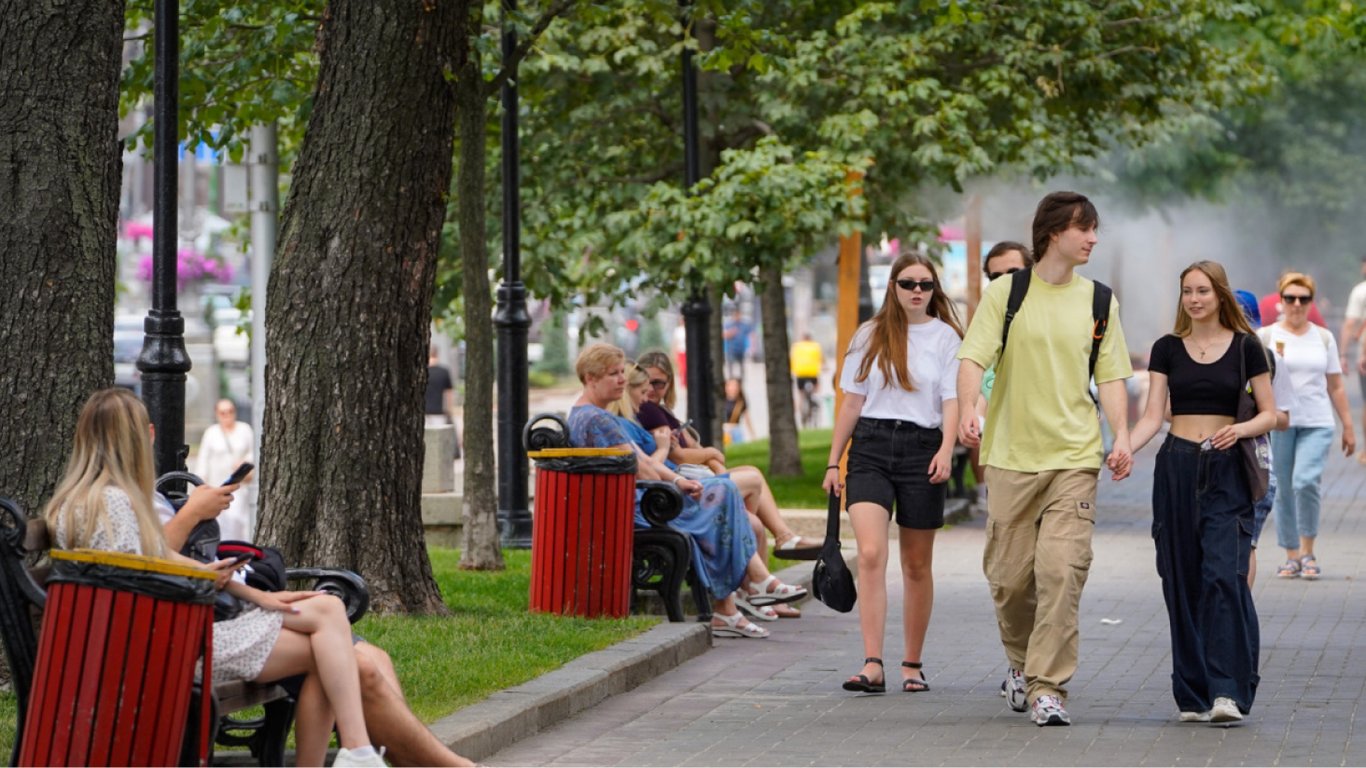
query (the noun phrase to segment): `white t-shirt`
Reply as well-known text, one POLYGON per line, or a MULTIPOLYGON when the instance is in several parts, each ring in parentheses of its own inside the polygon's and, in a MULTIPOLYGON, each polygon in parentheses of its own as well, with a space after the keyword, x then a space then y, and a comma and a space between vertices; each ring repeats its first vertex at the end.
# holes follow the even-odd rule
POLYGON ((1349 297, 1345 312, 1345 318, 1359 320, 1366 319, 1366 279, 1356 285, 1352 290, 1349 297))
POLYGON ((1287 373, 1296 401, 1295 406, 1290 412, 1290 426, 1295 427, 1335 427, 1334 413, 1328 393, 1326 375, 1342 373, 1336 342, 1328 330, 1311 323, 1304 334, 1298 335, 1292 333, 1278 323, 1259 329, 1258 334, 1264 344, 1279 354, 1277 371, 1287 373))
POLYGON ((928 322, 908 325, 907 352, 908 370, 916 390, 909 392, 899 387, 894 373, 890 386, 884 379, 876 361, 870 366, 867 378, 862 383, 855 380, 865 355, 872 328, 871 324, 866 324, 856 332, 844 361, 839 384, 845 392, 865 396, 860 416, 868 418, 909 421, 926 428, 937 428, 943 425, 943 403, 956 399, 956 382, 959 366, 957 355, 962 340, 950 326, 937 318, 931 318, 928 322))

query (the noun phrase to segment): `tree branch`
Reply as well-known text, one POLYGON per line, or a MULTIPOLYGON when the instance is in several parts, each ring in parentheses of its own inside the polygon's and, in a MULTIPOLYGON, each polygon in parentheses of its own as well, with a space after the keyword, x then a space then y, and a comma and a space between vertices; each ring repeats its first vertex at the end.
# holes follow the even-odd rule
POLYGON ((511 56, 511 61, 505 62, 495 76, 485 83, 482 90, 485 98, 492 98, 499 91, 510 76, 510 71, 514 71, 536 43, 541 35, 554 20, 575 6, 578 0, 553 0, 532 25, 528 33, 519 39, 511 56))

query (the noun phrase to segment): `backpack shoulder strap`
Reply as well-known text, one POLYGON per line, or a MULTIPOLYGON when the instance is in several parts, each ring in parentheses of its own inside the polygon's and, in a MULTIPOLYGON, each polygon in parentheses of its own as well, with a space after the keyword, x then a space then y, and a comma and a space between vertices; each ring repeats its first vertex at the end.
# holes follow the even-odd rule
POLYGON ((1003 322, 1001 355, 1003 355, 1008 338, 1010 327, 1023 302, 1028 290, 1033 269, 1025 269, 1011 274, 1011 286, 1003 322))
POLYGON ((1110 287, 1098 281, 1093 281, 1092 319, 1093 323, 1092 345, 1088 370, 1089 376, 1093 377, 1100 350, 1101 344, 1108 328, 1108 322, 1113 291, 1110 287))
POLYGON ((1313 326, 1317 332, 1326 351, 1330 348, 1331 332, 1326 328, 1317 324, 1313 324, 1313 326))

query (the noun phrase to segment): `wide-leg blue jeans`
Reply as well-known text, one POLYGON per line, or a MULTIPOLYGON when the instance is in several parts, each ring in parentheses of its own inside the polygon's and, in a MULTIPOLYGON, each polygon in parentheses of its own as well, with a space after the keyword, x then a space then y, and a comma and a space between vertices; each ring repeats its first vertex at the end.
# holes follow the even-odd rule
POLYGON ((1247 577, 1254 516, 1252 503, 1237 449, 1216 450, 1170 435, 1158 453, 1153 490, 1153 536, 1156 548, 1156 563, 1169 617, 1173 665, 1172 682, 1175 701, 1182 712, 1208 712, 1216 696, 1232 698, 1244 714, 1251 709, 1258 683, 1259 629, 1247 577))

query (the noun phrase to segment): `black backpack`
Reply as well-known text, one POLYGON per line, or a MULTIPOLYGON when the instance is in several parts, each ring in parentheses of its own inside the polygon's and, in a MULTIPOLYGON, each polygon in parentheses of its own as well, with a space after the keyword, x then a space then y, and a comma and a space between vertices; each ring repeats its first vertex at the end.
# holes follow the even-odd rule
MULTIPOLYGON (((1108 327, 1108 320, 1113 292, 1111 288, 1098 281, 1093 281, 1092 317, 1093 321, 1092 344, 1088 366, 1088 379, 1093 378, 1101 345, 1108 327)), ((1028 291, 1033 269, 1017 271, 1011 275, 1011 286, 1003 322, 1001 355, 1003 356, 1011 325, 1023 302, 1028 291)))

